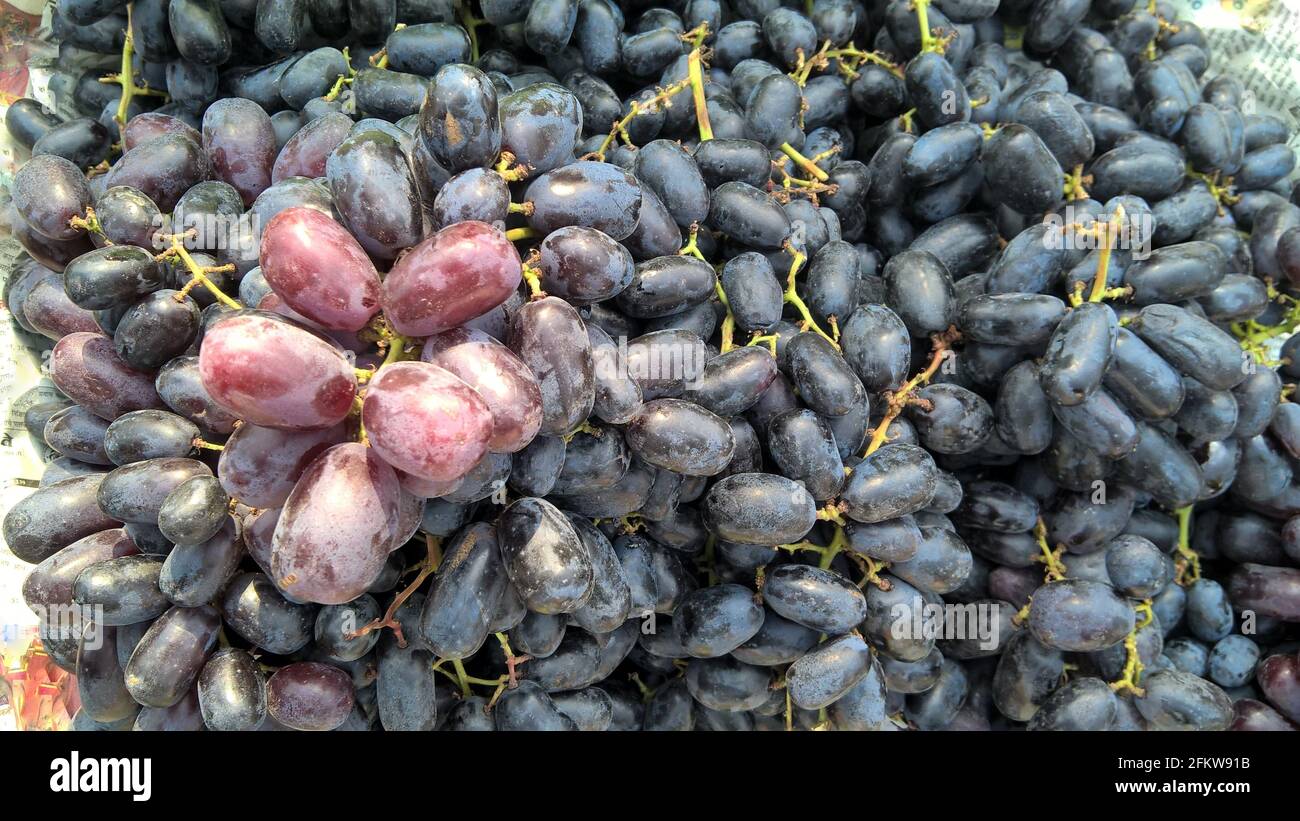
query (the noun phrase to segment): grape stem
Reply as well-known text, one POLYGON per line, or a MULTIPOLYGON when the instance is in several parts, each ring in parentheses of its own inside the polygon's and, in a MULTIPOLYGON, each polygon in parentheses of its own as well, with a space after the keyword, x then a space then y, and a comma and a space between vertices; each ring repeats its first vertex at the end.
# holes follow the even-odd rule
POLYGON ((333 101, 337 99, 342 92, 344 86, 352 83, 355 77, 355 69, 352 68, 350 55, 348 49, 344 48, 342 53, 347 64, 347 73, 339 74, 335 83, 327 93, 322 97, 326 101, 333 101))
POLYGON ((1145 695, 1144 689, 1139 686, 1142 673, 1145 668, 1141 660, 1137 642, 1138 632, 1148 626, 1154 619, 1151 600, 1147 598, 1135 606, 1135 610, 1141 618, 1125 638, 1123 643, 1126 653, 1126 662, 1120 679, 1110 684, 1111 689, 1118 693, 1129 692, 1138 697, 1145 695))
POLYGON ((1300 324, 1300 300, 1278 291, 1270 279, 1265 278, 1268 298, 1286 306, 1286 310, 1278 323, 1270 326, 1264 325, 1253 319, 1231 324, 1230 329, 1239 340, 1242 348, 1252 356, 1258 364, 1272 368, 1285 363, 1271 359, 1270 343, 1278 337, 1292 333, 1300 324))
POLYGON ((823 183, 829 181, 829 174, 818 166, 815 162, 802 154, 789 143, 785 142, 780 146, 780 150, 801 168, 823 183))
POLYGON ((929 25, 928 10, 931 0, 912 0, 916 15, 921 38, 921 52, 934 52, 941 55, 945 52, 947 45, 951 40, 951 36, 940 38, 935 36, 929 25))
POLYGON ((866 584, 871 584, 883 591, 888 591, 892 589, 892 585, 888 580, 881 578, 879 574, 890 567, 890 563, 882 561, 878 561, 870 556, 865 556, 851 551, 844 554, 857 565, 864 575, 858 583, 858 588, 865 588, 866 584))
POLYGON ((480 56, 480 47, 477 32, 478 27, 488 21, 475 18, 471 10, 469 0, 458 0, 457 5, 457 16, 461 24, 466 30, 471 45, 471 63, 476 64, 480 56))
POLYGON ((191 443, 195 448, 217 451, 224 451, 224 445, 212 443, 208 442, 200 437, 195 437, 191 443))
MULTIPOLYGON (((695 111, 701 143, 714 139, 707 107, 702 70, 704 58, 704 53, 698 42, 688 56, 687 62, 688 78, 692 89, 695 111)), ((697 30, 702 30, 707 34, 707 24, 702 24, 697 30)))
POLYGON ((508 687, 512 689, 517 686, 517 667, 532 659, 529 655, 516 656, 512 650, 506 634, 502 632, 496 632, 495 636, 504 652, 507 668, 508 687))
POLYGON ((837 555, 839 554, 842 549, 848 546, 848 541, 846 537, 844 527, 837 523, 835 526, 834 534, 830 543, 822 554, 819 566, 822 569, 828 569, 837 555))
POLYGON ((643 702, 648 702, 654 697, 655 689, 648 686, 642 682, 638 674, 634 672, 628 674, 628 678, 637 688, 641 695, 643 702))
POLYGON ((1175 582, 1180 585, 1185 586, 1201 579, 1200 555, 1190 545, 1190 525, 1193 506, 1189 505, 1176 510, 1175 514, 1178 522, 1178 538, 1176 550, 1179 556, 1175 563, 1175 582))
POLYGON ((515 164, 516 155, 508 151, 503 151, 493 170, 507 182, 516 182, 527 178, 531 172, 531 167, 525 164, 515 164))
POLYGON ((1064 194, 1068 200, 1077 200, 1088 199, 1090 195, 1084 186, 1093 184, 1093 176, 1089 174, 1085 175, 1083 171, 1084 165, 1076 165, 1073 170, 1065 174, 1064 194))
POLYGON ((840 49, 833 49, 830 39, 824 41, 820 49, 810 57, 805 57, 802 48, 796 51, 796 69, 789 75, 800 87, 805 86, 813 71, 823 70, 829 67, 831 59, 838 61, 839 71, 851 80, 856 77, 860 68, 868 62, 884 68, 900 80, 904 75, 903 69, 882 54, 874 51, 869 52, 858 49, 853 42, 840 49))
MULTIPOLYGON (((1132 288, 1127 286, 1110 289, 1106 288, 1112 249, 1123 227, 1126 214, 1122 205, 1117 205, 1114 214, 1104 222, 1095 223, 1089 226, 1074 223, 1068 228, 1073 232, 1093 237, 1099 242, 1097 268, 1087 302, 1100 302, 1107 298, 1114 298, 1132 294, 1132 288)), ((1070 296, 1071 305, 1076 308, 1083 303, 1082 291, 1083 283, 1079 282, 1070 296)))
MULTIPOLYGON (((734 339, 735 318, 730 306, 728 298, 719 278, 715 277, 715 293, 726 311, 721 327, 721 334, 720 353, 727 353, 735 348, 734 339)), ((688 242, 679 250, 678 255, 691 256, 707 264, 707 260, 699 249, 697 241, 700 228, 698 222, 693 222, 690 227, 688 242)))
POLYGON ((202 285, 221 303, 235 310, 239 310, 244 307, 241 303, 225 294, 207 275, 217 273, 232 272, 236 270, 234 263, 221 266, 199 266, 183 245, 184 239, 192 234, 192 228, 191 231, 171 236, 171 247, 154 258, 160 260, 178 258, 184 264, 191 274, 191 279, 172 297, 178 302, 183 302, 191 290, 198 285, 202 285))
POLYGON ((787 240, 782 247, 792 256, 791 266, 787 278, 787 286, 783 296, 783 301, 793 306, 799 313, 802 319, 801 328, 806 331, 811 330, 826 339, 838 352, 840 348, 837 340, 828 335, 816 322, 806 304, 799 295, 796 288, 798 272, 807 259, 806 255, 787 240))
POLYGON ((916 388, 927 383, 937 372, 951 349, 952 344, 960 338, 960 334, 953 325, 943 333, 932 335, 932 357, 926 368, 906 383, 896 392, 886 392, 888 406, 885 416, 875 429, 863 457, 869 457, 885 443, 890 425, 899 415, 905 406, 913 400, 912 395, 916 388))
POLYGON ((114 120, 117 124, 124 144, 125 130, 131 102, 135 96, 152 96, 167 100, 168 96, 165 92, 149 88, 147 85, 137 85, 133 69, 133 53, 134 45, 132 27, 132 3, 127 5, 127 22, 119 72, 99 78, 101 83, 120 85, 122 90, 114 120))
POLYGON ((373 631, 388 627, 392 629, 397 639, 399 647, 405 648, 407 644, 401 624, 395 618, 395 613, 438 567, 442 559, 441 543, 438 537, 426 534, 426 556, 413 582, 398 594, 390 604, 383 617, 374 620, 359 628, 344 635, 345 639, 352 640, 368 634, 373 631))
POLYGON ((710 533, 706 540, 704 548, 698 569, 705 573, 708 586, 712 586, 718 584, 718 578, 715 567, 716 543, 716 536, 710 533))
POLYGON ((530 254, 521 266, 521 275, 523 279, 527 284, 529 288, 532 300, 537 300, 545 298, 548 294, 542 289, 541 282, 541 271, 532 264, 537 258, 534 254, 530 254))
POLYGON ((85 216, 75 216, 69 219, 68 223, 69 227, 82 229, 90 233, 98 235, 108 245, 114 244, 105 237, 102 227, 92 206, 88 205, 85 210, 85 216))
POLYGON ((507 240, 514 242, 538 237, 540 234, 536 229, 529 227, 523 227, 508 230, 505 233, 507 240))
POLYGON ((671 107, 671 98, 691 84, 689 76, 687 78, 657 89, 655 96, 643 103, 634 99, 630 101, 628 113, 614 123, 598 150, 589 154, 586 158, 604 162, 607 153, 620 136, 626 145, 633 146, 627 127, 634 118, 649 111, 656 111, 661 106, 665 108, 671 107))
MULTIPOLYGON (((370 65, 379 69, 387 69, 389 62, 387 44, 377 52, 369 57, 368 61, 370 65)), ((405 23, 397 23, 393 32, 399 31, 407 27, 405 23)))
POLYGON ((1037 520, 1033 532, 1034 536, 1042 555, 1033 557, 1033 561, 1045 564, 1045 583, 1061 581, 1066 578, 1066 568, 1061 559, 1064 549, 1064 545, 1060 545, 1054 550, 1050 548, 1047 539, 1047 530, 1045 522, 1040 515, 1037 520))

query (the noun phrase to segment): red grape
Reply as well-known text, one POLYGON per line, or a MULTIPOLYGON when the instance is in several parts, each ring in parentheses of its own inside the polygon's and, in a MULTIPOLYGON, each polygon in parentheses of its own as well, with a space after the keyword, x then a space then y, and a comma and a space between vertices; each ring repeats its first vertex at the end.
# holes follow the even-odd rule
POLYGON ((350 117, 336 112, 327 114, 309 122, 294 134, 281 149, 273 165, 271 179, 273 184, 292 176, 301 176, 313 179, 325 176, 326 162, 330 154, 348 135, 354 124, 350 117))
POLYGON ((218 471, 222 486, 232 497, 253 508, 275 508, 284 504, 297 481, 312 462, 329 447, 345 441, 345 427, 340 423, 329 428, 307 431, 288 431, 247 424, 240 426, 225 444, 220 456, 218 471))
POLYGON ((63 281, 61 275, 55 274, 38 282, 28 294, 22 306, 23 315, 33 330, 53 340, 57 340, 68 334, 78 332, 98 333, 100 329, 92 312, 78 306, 69 299, 62 285, 63 281))
POLYGON ((197 144, 201 144, 202 138, 199 132, 180 119, 167 115, 154 112, 145 112, 132 117, 126 126, 123 136, 124 150, 129 151, 135 147, 163 135, 176 134, 187 137, 197 144))
POLYGON ((64 337, 55 345, 50 358, 50 376, 59 390, 86 409, 109 421, 129 411, 163 407, 150 374, 129 368, 117 355, 112 340, 101 334, 77 331, 64 337))
POLYGON ((293 430, 329 428, 346 418, 356 393, 356 379, 351 365, 341 352, 312 333, 268 314, 248 311, 224 317, 207 331, 200 353, 200 373, 205 388, 217 404, 255 425, 293 430))
POLYGON ((453 492, 460 487, 463 482, 464 476, 449 481, 441 482, 422 478, 399 470, 398 473, 399 483, 405 492, 424 499, 434 499, 453 492))
POLYGON ((348 231, 328 216, 310 208, 292 207, 277 214, 263 230, 259 258, 262 272, 271 288, 294 310, 329 329, 355 331, 365 326, 379 309, 380 280, 373 263, 348 231))
POLYGON ((426 340, 421 358, 448 370, 476 390, 487 403, 493 418, 493 431, 488 447, 492 452, 515 452, 526 446, 538 432, 542 418, 540 389, 536 379, 527 365, 505 346, 484 332, 467 327, 443 332, 426 340))
POLYGON ((335 729, 346 720, 353 707, 354 699, 352 680, 345 672, 335 667, 315 662, 296 662, 280 669, 267 682, 266 696, 267 712, 278 722, 294 729, 323 731, 335 729))
POLYGON ((410 336, 428 336, 460 325, 485 313, 508 299, 521 282, 521 263, 517 251, 500 230, 483 222, 467 221, 447 227, 415 246, 396 262, 383 284, 382 301, 386 315, 399 333, 410 336))
POLYGON ((282 509, 272 542, 272 578, 296 600, 338 605, 352 600, 364 592, 382 569, 399 524, 399 489, 396 474, 373 450, 357 442, 334 445, 307 468, 282 509))
POLYGON ((421 478, 443 482, 458 479, 474 467, 487 451, 493 428, 491 409, 477 391, 443 368, 425 362, 400 362, 382 368, 368 385, 363 411, 363 422, 372 447, 388 464, 421 478))

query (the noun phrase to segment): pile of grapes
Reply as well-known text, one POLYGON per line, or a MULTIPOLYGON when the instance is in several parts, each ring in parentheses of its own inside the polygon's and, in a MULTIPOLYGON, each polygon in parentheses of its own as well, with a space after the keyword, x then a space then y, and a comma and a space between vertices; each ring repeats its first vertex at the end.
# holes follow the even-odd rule
POLYGON ((501 730, 1296 729, 1300 708, 1300 408, 1289 399, 1300 368, 1300 215, 1286 124, 1255 109, 1240 80, 1211 70, 1204 34, 1159 0, 685 0, 663 6, 598 0, 60 0, 53 15, 64 62, 120 54, 118 73, 89 70, 66 89, 86 116, 64 122, 30 99, 9 108, 7 129, 34 154, 14 176, 8 223, 27 252, 4 295, 18 325, 54 341, 47 372, 66 400, 31 407, 26 427, 56 453, 36 491, 5 513, 3 539, 32 569, 23 589, 52 658, 78 676, 81 729, 501 730))

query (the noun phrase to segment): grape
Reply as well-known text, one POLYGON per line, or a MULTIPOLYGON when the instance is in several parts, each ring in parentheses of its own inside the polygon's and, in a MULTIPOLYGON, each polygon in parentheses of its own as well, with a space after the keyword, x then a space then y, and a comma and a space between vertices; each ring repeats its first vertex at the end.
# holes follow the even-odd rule
POLYGON ((1226 729, 1232 717, 1231 702, 1223 691, 1213 684, 1197 677, 1177 670, 1158 670, 1143 679, 1145 694, 1136 698, 1136 704, 1141 715, 1155 729, 1190 729, 1219 730, 1226 729))
POLYGON ((108 425, 100 418, 76 405, 54 413, 45 424, 42 432, 45 443, 60 454, 87 463, 99 465, 111 464, 105 451, 104 440, 108 425))
MULTIPOLYGON (((1293 568, 1268 566, 1248 563, 1235 568, 1228 580, 1228 593, 1233 605, 1240 608, 1254 610, 1261 615, 1286 621, 1300 620, 1300 573, 1293 568)), ((1205 618, 1213 613, 1221 612, 1214 596, 1205 596, 1213 601, 1202 605, 1198 596, 1197 618, 1193 622, 1192 595, 1200 584, 1207 586, 1207 593, 1213 593, 1213 581, 1198 582, 1189 592, 1188 621, 1196 634, 1221 638, 1212 627, 1220 622, 1205 618)))
POLYGON ((391 136, 376 129, 351 135, 334 149, 326 162, 326 178, 342 220, 365 250, 377 258, 392 259, 399 250, 415 244, 420 238, 420 206, 412 171, 399 143, 391 136))
POLYGON ((248 642, 269 652, 282 655, 292 653, 304 647, 311 639, 316 610, 314 606, 291 602, 282 596, 268 577, 260 573, 240 573, 232 578, 222 594, 220 605, 223 622, 248 642))
POLYGON ((252 656, 245 651, 233 648, 224 648, 211 655, 200 673, 197 685, 197 693, 204 724, 209 730, 232 731, 256 729, 266 717, 266 681, 263 673, 252 656))
POLYGON ((660 399, 646 403, 628 425, 627 434, 628 444, 632 451, 653 465, 688 475, 710 476, 716 474, 726 467, 735 450, 735 439, 729 426, 722 419, 692 403, 674 399, 660 399))
POLYGON ((4 540, 15 556, 30 563, 39 563, 80 539, 117 526, 121 523, 101 511, 96 500, 104 475, 90 474, 63 480, 42 488, 16 504, 7 511, 3 522, 4 540))
POLYGON ((196 606, 213 600, 227 581, 233 576, 243 555, 243 546, 238 537, 233 520, 227 515, 221 528, 205 541, 192 544, 178 543, 165 559, 158 583, 159 587, 172 603, 182 606, 196 606))
POLYGON ((386 313, 400 333, 427 336, 454 327, 483 314, 505 301, 521 281, 521 268, 518 254, 500 231, 483 223, 463 222, 442 230, 418 245, 398 261, 384 282, 381 299, 386 313))
POLYGON ((160 575, 163 564, 160 557, 140 554, 107 559, 90 565, 77 576, 72 585, 72 599, 84 607, 95 607, 99 623, 112 626, 130 625, 150 621, 169 609, 171 603, 159 587, 160 575))
POLYGON ((198 362, 204 388, 219 406, 253 424, 290 430, 311 430, 331 427, 341 421, 352 407, 357 381, 347 360, 334 348, 309 332, 259 311, 233 313, 212 326, 206 333, 198 362))
POLYGON ((296 662, 279 669, 266 681, 266 710, 271 718, 294 729, 303 730, 331 730, 342 724, 351 712, 354 701, 352 684, 346 674, 339 669, 315 662, 296 662))
POLYGON ((425 643, 440 658, 464 658, 474 654, 487 638, 489 622, 503 588, 505 571, 498 553, 495 528, 480 524, 464 528, 444 550, 444 561, 425 600, 419 623, 419 633, 425 643))
POLYGON ((785 680, 793 703, 804 709, 818 709, 833 703, 859 683, 871 671, 872 654, 860 636, 851 634, 829 640, 813 649, 791 664, 785 680))
POLYGON ((494 718, 495 729, 502 731, 534 730, 549 731, 574 731, 579 728, 570 718, 560 711, 552 699, 540 685, 532 681, 523 681, 514 689, 506 691, 496 706, 494 718))
POLYGON ((124 669, 125 686, 132 697, 143 706, 160 708, 175 705, 186 697, 216 643, 221 621, 220 614, 211 606, 203 605, 192 608, 172 607, 156 619, 140 639, 124 669))
POLYGON ((377 601, 370 595, 362 595, 350 603, 319 608, 315 619, 313 637, 318 648, 332 659, 339 661, 356 661, 371 651, 379 639, 379 633, 375 631, 356 636, 354 631, 376 619, 382 618, 383 613, 377 601))
POLYGON ((60 156, 41 154, 34 157, 20 168, 14 176, 12 184, 13 204, 31 229, 52 240, 71 240, 84 235, 84 229, 71 226, 68 222, 75 217, 84 217, 91 200, 91 192, 81 171, 76 165, 60 156))
POLYGON ((1046 585, 1036 593, 1031 604, 1028 624, 1035 637, 1045 645, 1063 650, 1077 652, 1091 652, 1108 647, 1122 640, 1127 633, 1133 629, 1135 618, 1133 611, 1107 586, 1096 582, 1069 580, 1046 585))
POLYGON ((345 440, 342 424, 328 428, 308 431, 287 431, 244 424, 239 427, 226 443, 220 457, 218 476, 224 490, 232 497, 249 506, 260 508, 280 507, 288 498, 295 484, 310 464, 328 448, 345 440))
POLYGON ((396 363, 386 368, 369 383, 362 415, 373 447, 389 464, 432 481, 448 481, 465 475, 486 453, 493 430, 493 418, 488 406, 479 393, 447 371, 431 363, 396 363), (436 438, 427 435, 429 429, 438 429, 440 436, 436 438))
POLYGON ((582 131, 583 111, 576 97, 566 89, 551 82, 538 82, 501 97, 498 107, 502 133, 501 144, 503 151, 509 151, 519 163, 532 167, 536 173, 543 173, 570 162, 582 131))
POLYGON ((124 414, 107 427, 104 433, 103 447, 107 456, 113 464, 120 465, 157 458, 186 456, 192 452, 194 439, 200 434, 198 428, 186 419, 164 411, 154 410, 140 410, 124 414))
POLYGON ((841 499, 847 506, 845 514, 856 521, 870 524, 913 513, 926 507, 934 497, 937 483, 937 471, 932 457, 921 448, 906 444, 893 444, 882 447, 856 467, 841 493, 841 499))
POLYGON ((502 512, 498 522, 498 539, 507 574, 530 610, 545 614, 570 613, 582 606, 591 595, 593 571, 590 557, 578 536, 560 511, 543 499, 525 498, 513 503, 502 512))
POLYGON ((517 452, 534 439, 542 423, 542 408, 540 388, 528 367, 506 347, 482 332, 467 328, 447 331, 429 338, 425 343, 421 358, 446 370, 474 389, 487 405, 492 417, 492 431, 487 447, 494 452, 517 452))
POLYGON ((127 151, 104 178, 106 187, 127 186, 137 189, 157 205, 160 211, 170 212, 184 193, 195 184, 207 178, 210 172, 209 160, 193 136, 177 133, 163 133, 151 139, 146 139, 127 151))
POLYGON ((187 296, 180 297, 180 292, 168 289, 154 292, 132 307, 123 315, 114 332, 114 346, 120 359, 129 366, 141 370, 154 370, 188 350, 198 333, 201 321, 199 309, 196 302, 187 296))
POLYGON ((382 568, 389 549, 397 533, 398 499, 399 489, 394 471, 362 445, 352 443, 331 446, 306 469, 285 503, 275 531, 272 550, 272 569, 277 582, 297 599, 332 605, 349 601, 364 591, 382 568), (314 514, 320 505, 332 506, 335 499, 348 499, 346 508, 325 521, 314 514))
POLYGON ((134 716, 139 707, 125 687, 117 650, 116 628, 93 624, 84 631, 76 663, 76 681, 81 710, 97 721, 112 722, 134 716))
POLYGON ((212 472, 204 463, 188 458, 160 458, 129 463, 115 469, 104 477, 97 490, 97 502, 104 512, 123 521, 156 525, 164 502, 172 491, 191 478, 203 476, 210 477, 212 472))
POLYGON ((414 647, 400 648, 392 637, 384 637, 378 652, 378 676, 376 697, 380 721, 386 731, 426 731, 434 729, 438 717, 437 712, 436 687, 432 656, 428 651, 414 647))
POLYGON ((591 343, 581 319, 573 308, 559 298, 547 297, 529 303, 517 311, 511 319, 508 346, 532 371, 541 389, 542 417, 540 433, 547 435, 563 435, 575 429, 590 412, 595 402, 594 364, 592 360, 591 343))
POLYGON ((628 286, 616 296, 615 303, 624 313, 639 318, 654 318, 672 315, 705 301, 714 293, 716 277, 708 265, 693 258, 679 255, 657 257, 638 264, 628 286))
POLYGON ((279 212, 266 226, 263 232, 259 259, 263 274, 271 288, 293 309, 327 328, 356 332, 366 325, 379 308, 380 281, 374 267, 359 244, 336 222, 317 211, 308 208, 295 207, 279 212))

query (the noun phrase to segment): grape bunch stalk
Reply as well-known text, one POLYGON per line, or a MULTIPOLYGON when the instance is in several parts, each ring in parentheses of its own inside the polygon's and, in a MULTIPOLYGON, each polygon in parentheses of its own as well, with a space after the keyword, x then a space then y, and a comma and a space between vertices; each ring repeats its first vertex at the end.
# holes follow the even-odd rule
POLYGON ((31 569, 22 588, 52 660, 77 675, 81 730, 1295 730, 1300 723, 1300 411, 1300 201, 1287 123, 1257 111, 1243 81, 1212 66, 1204 33, 1161 0, 809 0, 678 0, 658 6, 609 0, 134 0, 60 0, 52 30, 69 54, 104 54, 118 71, 68 74, 78 116, 66 120, 27 98, 9 107, 4 125, 30 156, 14 175, 7 223, 25 251, 3 295, 21 332, 46 343, 56 399, 31 405, 24 425, 51 455, 39 487, 4 513, 3 541, 31 569))

